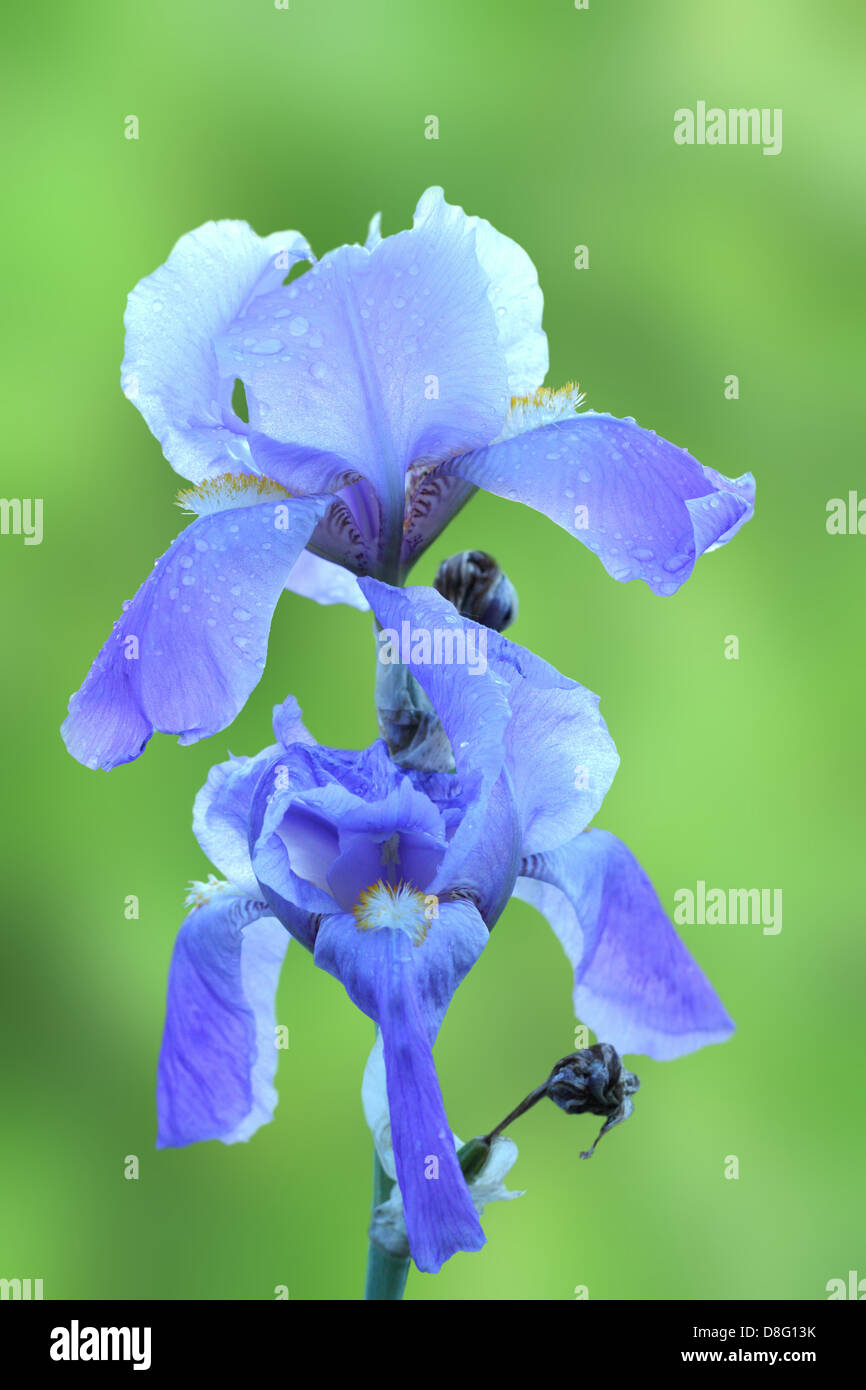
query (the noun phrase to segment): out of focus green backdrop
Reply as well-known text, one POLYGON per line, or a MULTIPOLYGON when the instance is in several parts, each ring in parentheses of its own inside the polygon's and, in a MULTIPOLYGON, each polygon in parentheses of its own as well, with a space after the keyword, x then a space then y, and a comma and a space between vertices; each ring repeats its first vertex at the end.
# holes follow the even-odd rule
MULTIPOLYGON (((67 702, 120 609, 180 527, 176 477, 119 385, 124 297, 186 231, 211 218, 244 217, 261 233, 298 226, 319 252, 361 238, 377 208, 387 233, 408 225, 418 196, 430 183, 528 248, 545 292, 553 385, 578 377, 592 407, 635 416, 730 476, 752 469, 758 480, 758 516, 729 549, 705 558, 684 590, 671 600, 611 580, 589 553, 537 513, 478 496, 415 572, 426 583, 443 555, 468 546, 492 550, 519 586, 522 608, 513 636, 598 692, 623 763, 599 820, 636 850, 669 907, 678 886, 782 888, 784 928, 692 926, 682 931, 739 1024, 733 1041, 672 1064, 633 1059, 643 1081, 634 1118, 580 1164, 597 1123, 540 1107, 517 1125, 519 1201, 487 1209, 485 1251, 455 1257, 438 1277, 411 1274, 407 1298, 571 1300, 579 1284, 594 1298, 824 1298, 828 1279, 866 1270, 863 1204, 863 537, 827 535, 826 502, 863 486, 861 321, 855 298, 864 216, 858 91, 865 13, 852 4, 597 0, 579 11, 567 0, 365 0, 254 0, 154 0, 145 6, 90 2, 7 10, 0 99, 6 158, 3 496, 44 497, 44 543, 0 536, 3 760, 2 1116, 0 1277, 42 1277, 46 1298, 270 1299, 281 1284, 298 1300, 360 1296, 371 1161, 358 1087, 373 1028, 300 948, 290 950, 277 1015, 290 1031, 275 1122, 244 1145, 155 1152, 153 1090, 168 964, 187 880, 209 870, 191 834, 191 802, 211 763, 267 742, 271 706, 293 691, 320 741, 359 747, 373 737, 373 650, 367 616, 285 596, 274 624, 266 676, 232 730, 187 750, 158 735, 140 761, 105 776, 69 760, 57 733, 67 702), (672 113, 696 104, 784 109, 784 149, 677 147, 672 113), (574 246, 589 247, 589 269, 574 269, 574 246), (140 896, 140 919, 125 919, 124 899, 140 896), (126 1156, 139 1156, 139 1180, 124 1179, 126 1156), (140 140, 123 138, 129 114, 139 116, 140 140), (439 116, 439 140, 423 138, 429 114, 439 116), (725 399, 727 375, 739 376, 739 400, 725 399), (724 659, 727 636, 739 637, 739 660, 724 659)), ((574 1045, 569 969, 551 932, 528 906, 513 904, 453 1005, 436 1052, 453 1127, 464 1137, 490 1127, 574 1045)))

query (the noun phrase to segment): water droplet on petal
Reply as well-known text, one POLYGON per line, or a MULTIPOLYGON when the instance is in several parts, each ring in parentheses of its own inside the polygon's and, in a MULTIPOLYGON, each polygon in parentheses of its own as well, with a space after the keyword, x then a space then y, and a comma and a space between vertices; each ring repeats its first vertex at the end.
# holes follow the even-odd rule
POLYGON ((689 559, 688 555, 682 554, 676 554, 663 562, 663 568, 670 573, 677 573, 689 559))
POLYGON ((307 320, 301 316, 294 316, 291 320, 288 326, 288 330, 291 335, 297 337, 301 336, 307 332, 309 325, 307 320))

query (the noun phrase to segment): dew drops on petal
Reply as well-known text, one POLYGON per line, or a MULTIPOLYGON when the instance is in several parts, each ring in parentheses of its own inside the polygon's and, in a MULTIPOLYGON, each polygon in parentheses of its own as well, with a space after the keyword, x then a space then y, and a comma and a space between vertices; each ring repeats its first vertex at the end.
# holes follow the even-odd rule
POLYGON ((688 561, 690 557, 684 554, 676 554, 667 559, 663 564, 663 568, 670 573, 674 573, 680 570, 688 561))

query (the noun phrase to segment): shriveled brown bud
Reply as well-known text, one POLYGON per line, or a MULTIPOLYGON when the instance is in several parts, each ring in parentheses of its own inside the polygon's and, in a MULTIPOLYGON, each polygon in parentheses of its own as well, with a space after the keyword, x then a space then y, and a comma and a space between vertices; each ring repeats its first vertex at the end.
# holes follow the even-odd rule
POLYGON ((608 1117, 590 1150, 581 1154, 582 1159, 590 1157, 603 1134, 630 1116, 634 1107, 631 1097, 640 1088, 639 1078, 624 1067, 617 1051, 610 1043, 600 1043, 581 1050, 560 1060, 553 1069, 546 1085, 546 1093, 551 1100, 568 1114, 588 1113, 608 1117))
POLYGON ((546 1096, 568 1114, 588 1113, 608 1117, 590 1150, 581 1153, 581 1158, 590 1158, 603 1134, 630 1116, 634 1107, 631 1097, 640 1087, 639 1078, 624 1067, 617 1051, 611 1044, 599 1043, 564 1057, 556 1064, 547 1080, 530 1093, 485 1139, 489 1142, 546 1096))

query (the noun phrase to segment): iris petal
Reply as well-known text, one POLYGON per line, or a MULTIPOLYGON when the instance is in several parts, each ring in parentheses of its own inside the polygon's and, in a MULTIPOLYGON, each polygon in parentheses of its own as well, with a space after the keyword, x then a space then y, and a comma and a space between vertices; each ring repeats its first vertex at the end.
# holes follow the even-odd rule
POLYGON ((353 916, 341 915, 325 919, 317 937, 315 962, 342 982, 353 1002, 378 1024, 382 1032, 395 1169, 402 1196, 412 1257, 420 1271, 435 1272, 458 1250, 478 1250, 484 1243, 484 1235, 456 1155, 432 1055, 432 1045, 454 991, 483 950, 489 935, 476 910, 466 902, 443 903, 425 938, 417 945, 398 927, 361 932, 353 916))
POLYGON ((587 411, 570 419, 528 430, 471 453, 445 461, 440 468, 445 476, 458 476, 486 490, 543 512, 597 555, 608 572, 617 580, 643 579, 655 594, 671 595, 688 579, 700 554, 726 543, 753 514, 754 481, 750 473, 733 480, 699 464, 689 453, 629 421, 587 411))
POLYGON ((195 482, 225 472, 245 471, 250 467, 245 424, 231 412, 232 376, 221 375, 214 349, 214 338, 248 309, 257 296, 279 286, 294 261, 311 256, 308 244, 298 232, 288 231, 261 238, 243 221, 210 222, 180 238, 164 265, 139 282, 130 295, 125 316, 126 348, 122 371, 122 386, 162 445, 166 458, 179 473, 195 482))
POLYGON ((286 588, 297 594, 312 599, 322 605, 342 603, 362 611, 367 611, 369 606, 360 591, 355 576, 343 566, 313 555, 310 551, 304 550, 297 559, 288 578, 286 588))
POLYGON ((248 844, 248 826, 254 791, 264 770, 273 760, 276 751, 273 747, 264 750, 254 758, 234 757, 211 768, 205 784, 196 796, 193 812, 193 831, 202 850, 211 862, 227 879, 240 888, 258 896, 258 885, 252 869, 248 844))
POLYGON ((280 503, 289 516, 288 530, 275 524, 274 504, 265 503, 202 515, 180 534, 124 610, 79 691, 71 698, 62 733, 70 754, 90 767, 110 768, 138 757, 154 731, 178 734, 183 744, 211 735, 231 723, 262 676, 272 614, 293 565, 329 499, 301 498, 280 503))
MULTIPOLYGON (((398 590, 371 579, 362 579, 359 584, 383 629, 398 635, 407 666, 428 695, 450 741, 469 807, 441 873, 455 874, 461 850, 467 840, 478 840, 489 793, 504 767, 507 771, 521 829, 523 855, 554 847, 583 830, 602 803, 618 764, 617 752, 598 709, 598 697, 506 637, 460 617, 452 605, 434 590, 416 587, 398 590), (454 634, 459 628, 464 645, 442 643, 439 662, 435 660, 434 633, 454 634), (416 656, 415 638, 424 634, 428 637, 429 657, 419 643, 416 656)), ((380 656, 389 654, 384 641, 380 643, 380 656)))
POLYGON ((231 1143, 247 1139, 272 1117, 277 1098, 273 1083, 277 1060, 274 1001, 281 966, 290 937, 280 923, 267 916, 263 903, 228 892, 218 892, 210 902, 192 912, 179 931, 170 970, 165 1027, 158 1068, 157 1105, 159 1124, 157 1147, 175 1147, 210 1139, 231 1143))
MULTIPOLYGON (((456 830, 446 857, 450 872, 456 873, 459 861, 481 833, 486 800, 501 771, 504 758, 504 743, 510 712, 504 684, 482 672, 472 676, 466 664, 413 660, 411 642, 406 663, 430 700, 450 742, 462 788, 465 814, 456 830)), ((405 623, 412 633, 445 633, 463 635, 466 626, 451 604, 434 590, 422 588, 397 589, 368 577, 358 582, 382 628, 396 634, 401 643, 405 623)), ((385 643, 380 644, 379 658, 388 654, 385 643)))
MULTIPOLYGON (((251 432, 275 442, 329 454, 369 480, 386 503, 391 522, 402 526, 405 469, 416 457, 436 457, 484 444, 497 434, 509 406, 508 364, 490 294, 490 276, 476 252, 476 230, 462 212, 445 204, 440 195, 421 198, 412 229, 377 241, 371 248, 354 245, 338 248, 289 285, 255 299, 242 319, 217 339, 217 351, 224 374, 240 376, 248 390, 251 432)), ((291 491, 298 489, 288 457, 282 471, 271 470, 291 491)))
POLYGON ((599 1039, 613 1044, 620 1053, 641 1053, 662 1061, 675 1058, 710 1043, 723 1042, 735 1028, 715 991, 674 930, 644 870, 624 844, 608 832, 592 829, 552 853, 534 856, 525 866, 514 895, 531 903, 547 917, 574 968, 574 1005, 576 1014, 594 1030, 599 1039))

